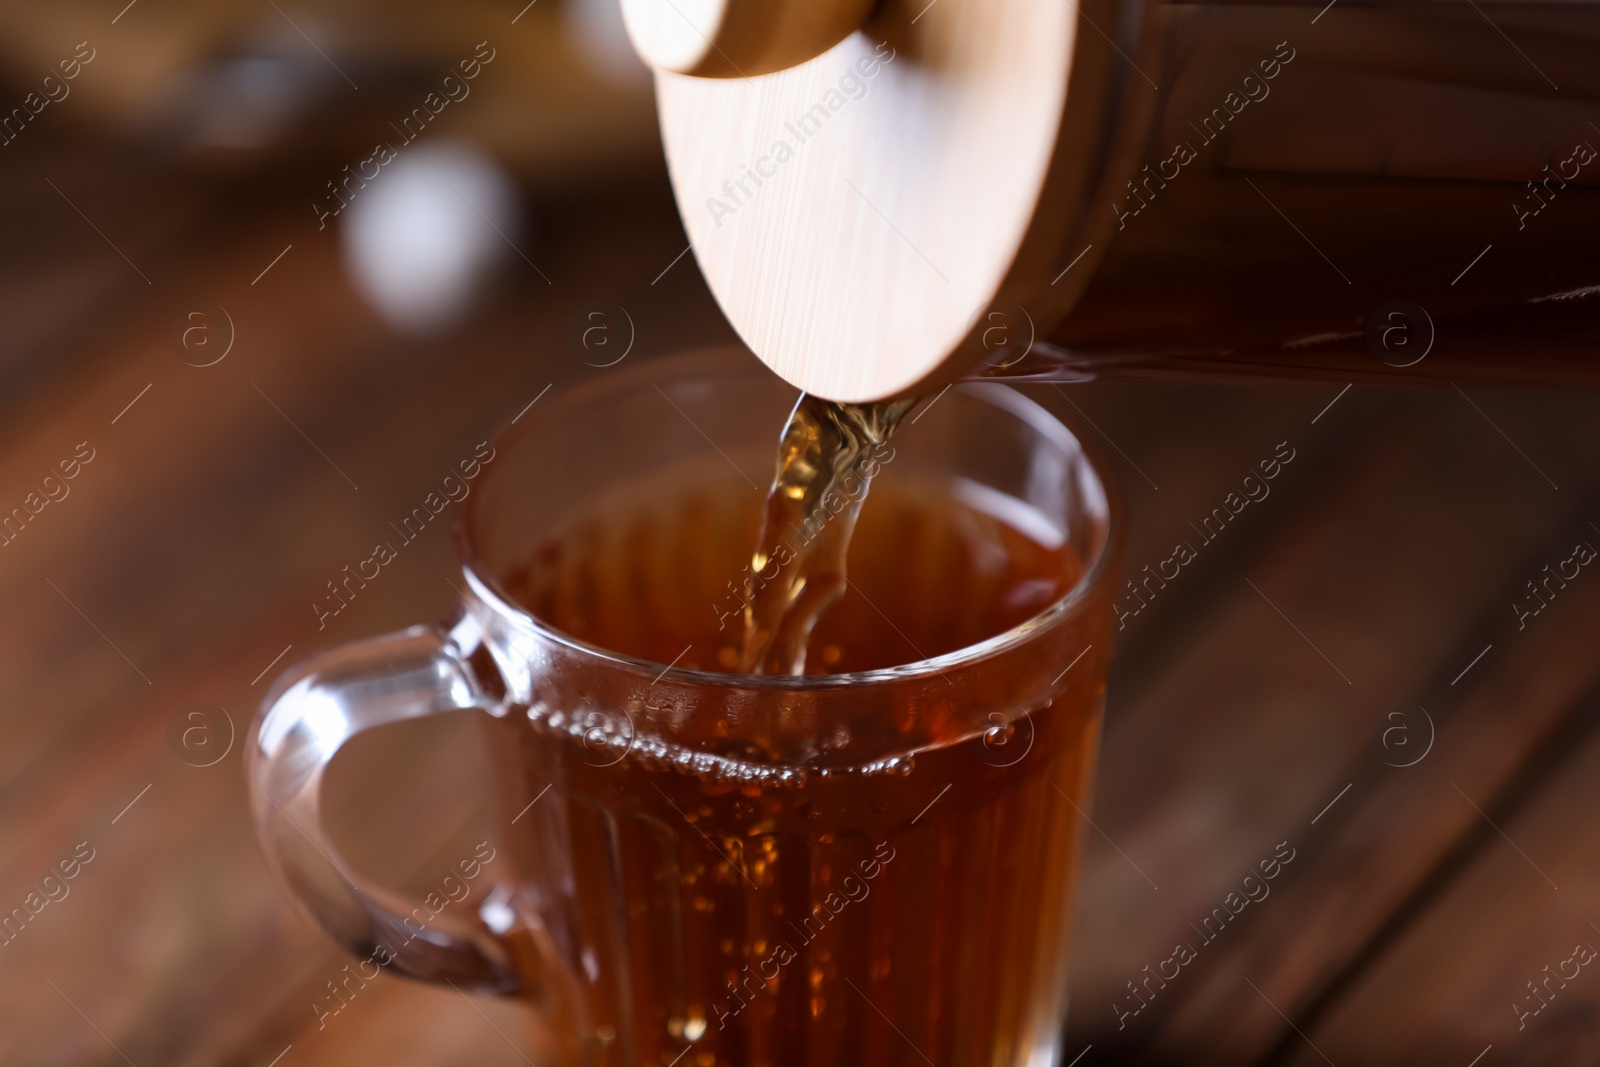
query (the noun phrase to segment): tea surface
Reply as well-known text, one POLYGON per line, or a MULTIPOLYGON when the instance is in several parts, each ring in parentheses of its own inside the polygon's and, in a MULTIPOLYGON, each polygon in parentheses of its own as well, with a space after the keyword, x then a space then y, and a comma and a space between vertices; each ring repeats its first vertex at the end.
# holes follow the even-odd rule
MULTIPOLYGON (((777 549, 763 568, 742 565, 758 536, 765 503, 730 469, 724 477, 697 473, 680 481, 620 487, 556 537, 537 548, 508 584, 513 595, 537 617, 590 644, 656 662, 711 670, 738 671, 744 650, 746 613, 770 605, 768 590, 787 595, 791 577, 808 558, 795 554, 787 564, 777 549)), ((971 483, 884 478, 845 540, 826 543, 823 550, 848 549, 848 583, 805 633, 804 671, 811 674, 855 672, 905 664, 959 650, 1019 625, 1065 593, 1080 576, 1077 562, 1055 526, 1025 504, 971 483)), ((823 527, 823 537, 845 525, 837 518, 823 527)))

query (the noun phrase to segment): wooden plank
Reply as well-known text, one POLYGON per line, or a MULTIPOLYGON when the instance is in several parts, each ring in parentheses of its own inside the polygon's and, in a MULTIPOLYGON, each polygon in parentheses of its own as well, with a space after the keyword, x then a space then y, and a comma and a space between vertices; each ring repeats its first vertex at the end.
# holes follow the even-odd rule
MULTIPOLYGON (((1481 1055, 1480 1065, 1581 1062, 1593 1053, 1600 992, 1593 966, 1570 962, 1578 944, 1590 950, 1578 958, 1592 960, 1600 939, 1595 927, 1600 884, 1592 859, 1600 843, 1600 826, 1585 816, 1600 800, 1600 692, 1592 689, 1572 702, 1567 728, 1553 736, 1543 761, 1525 781, 1497 782, 1490 767, 1468 765, 1452 767, 1452 783, 1484 812, 1469 811, 1473 824, 1472 854, 1462 875, 1442 888, 1384 950, 1363 980, 1307 1030, 1307 1037, 1335 1062, 1472 1062, 1481 1055)), ((1587 625, 1587 648, 1591 665, 1597 596, 1586 593, 1587 619, 1574 609, 1564 622, 1587 625)), ((1282 1063, 1323 1063, 1305 1043, 1285 1045, 1282 1063)), ((1453 787, 1447 787, 1457 806, 1469 807, 1453 787)))
MULTIPOLYGON (((1305 840, 1304 825, 1350 781, 1344 769, 1371 750, 1375 717, 1405 706, 1457 650, 1465 621, 1488 609, 1564 512, 1563 501, 1459 396, 1434 391, 1407 398, 1409 428, 1368 421, 1358 454, 1304 521, 1237 577, 1235 590, 1189 620, 1191 637, 1181 656, 1142 668, 1160 673, 1149 699, 1110 718, 1095 820, 1118 848, 1091 838, 1080 908, 1072 1032, 1097 1043, 1117 1044, 1115 1002, 1147 964, 1154 968, 1228 892, 1287 836, 1305 840), (1162 889, 1151 890, 1134 863, 1162 889)), ((1121 1039, 1159 1055, 1200 1056, 1197 1033, 1231 1063, 1272 1046, 1284 1023, 1264 1004, 1266 1019, 1235 999, 1222 1009, 1206 993, 1228 945, 1221 941, 1131 1023, 1121 1039), (1247 1022, 1231 1030, 1226 1019, 1241 1015, 1247 1022), (1204 1022, 1182 1022, 1190 1009, 1204 1022)), ((1495 396, 1498 411, 1538 456, 1555 456, 1568 493, 1585 482, 1584 397, 1557 402, 1544 394, 1495 396)), ((1340 942, 1324 940, 1305 950, 1339 957, 1340 942)), ((1343 412, 1348 420, 1368 417, 1359 402, 1343 412)), ((1422 841, 1417 849, 1448 848, 1448 843, 1422 841)), ((1241 921, 1239 939, 1255 937, 1241 921)))
MULTIPOLYGON (((1590 653, 1600 617, 1600 581, 1587 588, 1576 582, 1525 630, 1517 630, 1509 607, 1519 590, 1517 582, 1508 586, 1418 693, 1413 704, 1381 708, 1367 716, 1369 744, 1342 769, 1353 788, 1317 826, 1305 828, 1304 863, 1281 888, 1280 899, 1211 970, 1204 992, 1189 999, 1166 1025, 1161 1044, 1169 1048, 1193 1042, 1197 1033, 1243 1043, 1272 1030, 1279 1009, 1310 1029, 1392 939, 1457 871, 1463 841, 1485 846, 1484 825, 1472 802, 1485 806, 1524 775, 1546 773, 1552 745, 1571 746, 1569 719, 1584 712, 1590 690, 1600 682, 1600 666, 1590 653), (1456 687, 1449 683, 1482 649, 1495 646, 1456 687), (1262 990, 1240 1005, 1238 992, 1250 982, 1262 990), (1436 739, 1431 750, 1423 748, 1431 731, 1436 739)), ((1521 573, 1538 574, 1540 565, 1567 557, 1587 524, 1567 520, 1525 561, 1521 573)), ((1600 512, 1600 496, 1591 495, 1573 510, 1579 514, 1600 512)), ((1278 1022, 1277 1047, 1293 1046, 1297 1039, 1278 1022)), ((1592 529, 1588 541, 1600 545, 1592 529)))

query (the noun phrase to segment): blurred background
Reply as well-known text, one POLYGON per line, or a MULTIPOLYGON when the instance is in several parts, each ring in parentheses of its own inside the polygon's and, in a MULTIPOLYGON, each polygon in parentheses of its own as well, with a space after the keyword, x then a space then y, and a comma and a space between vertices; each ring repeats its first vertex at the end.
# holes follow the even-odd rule
MULTIPOLYGON (((614 0, 461 3, 101 0, 0 8, 0 905, 0 1062, 22 1064, 548 1064, 518 1006, 381 976, 334 1000, 346 960, 291 906, 262 861, 249 822, 239 739, 276 674, 319 649, 450 614, 459 581, 445 524, 434 524, 337 616, 320 620, 312 605, 461 459, 541 396, 617 364, 735 340, 699 276, 667 184, 648 77, 627 46, 614 0)), ((1127 595, 1077 926, 1069 1051, 1092 1063, 1574 1063, 1600 1032, 1600 975, 1531 988, 1600 935, 1594 811, 1600 784, 1600 587, 1578 546, 1600 544, 1600 404, 1591 393, 1442 387, 1414 391, 1314 381, 1283 386, 1118 384, 1025 387, 1105 454, 1131 508, 1127 595), (1169 984, 1145 979, 1266 858, 1289 853, 1283 873, 1169 984), (1289 455, 1269 494, 1200 531, 1261 460, 1289 455), (1175 543, 1201 549, 1170 579, 1175 543)), ((497 832, 482 795, 474 722, 460 715, 364 737, 339 756, 328 783, 343 848, 366 877, 423 895, 497 832)))

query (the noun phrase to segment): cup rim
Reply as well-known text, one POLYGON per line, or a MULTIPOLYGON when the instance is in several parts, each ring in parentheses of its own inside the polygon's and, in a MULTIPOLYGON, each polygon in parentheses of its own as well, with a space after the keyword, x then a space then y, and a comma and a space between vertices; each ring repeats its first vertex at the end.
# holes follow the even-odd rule
MULTIPOLYGON (((1123 501, 1098 449, 1040 404, 1000 381, 955 383, 951 387, 1002 408, 1047 438, 1067 441, 1081 453, 1100 488, 1106 507, 1106 534, 1096 559, 1066 592, 1027 619, 985 640, 935 656, 867 671, 816 675, 761 675, 683 667, 633 656, 586 641, 554 626, 518 604, 476 556, 472 534, 484 494, 475 493, 452 528, 456 549, 469 590, 479 601, 518 629, 613 669, 620 669, 653 679, 704 688, 791 691, 816 691, 897 683, 932 675, 1010 651, 1037 633, 1078 612, 1102 583, 1109 580, 1124 548, 1126 520, 1123 501)), ((731 366, 725 359, 732 352, 754 362, 755 356, 741 346, 717 346, 649 360, 618 374, 574 385, 551 397, 545 409, 577 403, 653 379, 697 377, 686 372, 699 369, 706 378, 731 366)), ((533 424, 505 427, 492 438, 497 446, 510 448, 518 437, 532 431, 533 424)))

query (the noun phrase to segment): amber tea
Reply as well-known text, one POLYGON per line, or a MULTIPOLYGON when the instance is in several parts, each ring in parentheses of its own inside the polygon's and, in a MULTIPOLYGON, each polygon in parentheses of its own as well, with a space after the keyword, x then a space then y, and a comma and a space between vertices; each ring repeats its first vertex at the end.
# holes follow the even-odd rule
POLYGON ((840 404, 801 394, 780 441, 773 479, 767 494, 756 547, 739 590, 744 596, 744 637, 739 669, 751 673, 804 674, 809 636, 822 615, 848 588, 848 554, 854 529, 876 472, 892 454, 889 438, 914 401, 904 400, 866 404, 840 404))
MULTIPOLYGON (((531 853, 548 854, 557 834, 585 903, 573 940, 606 947, 580 999, 595 1062, 669 1064, 688 1049, 687 1063, 780 1065, 866 1063, 1010 1064, 1054 1040, 1064 998, 1064 957, 1080 820, 1068 798, 1082 796, 1096 742, 1098 683, 1032 708, 1000 708, 976 731, 939 700, 883 704, 881 730, 906 735, 897 757, 855 765, 821 747, 799 766, 760 735, 718 745, 713 725, 702 747, 642 735, 599 746, 579 716, 534 706, 523 760, 560 785, 561 799, 525 828, 531 853)), ((1032 618, 1075 585, 1082 568, 1059 529, 1027 505, 969 482, 880 478, 848 537, 822 544, 848 548, 848 579, 824 562, 831 608, 812 615, 795 655, 809 675, 866 671, 924 660, 971 646, 1032 618)), ((707 467, 696 480, 624 486, 537 551, 511 585, 523 606, 540 619, 593 645, 680 667, 734 670, 746 651, 743 614, 728 609, 750 572, 734 570, 776 511, 732 471, 707 467)), ((759 565, 771 577, 753 596, 804 581, 759 565)), ((819 556, 795 553, 786 565, 796 569, 819 556)))

